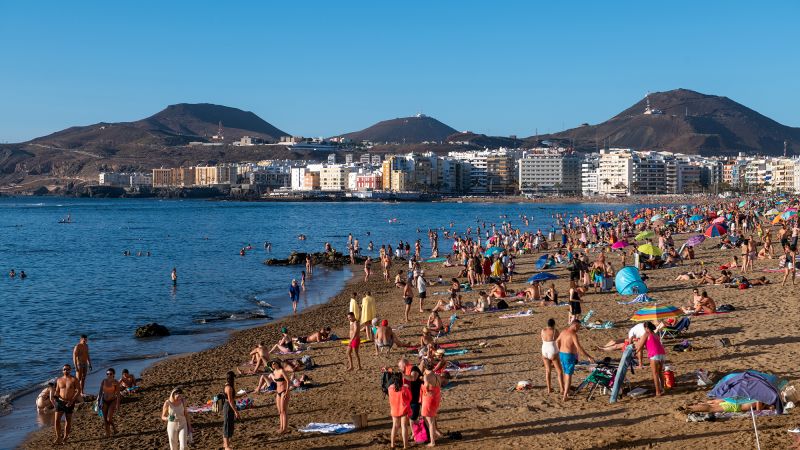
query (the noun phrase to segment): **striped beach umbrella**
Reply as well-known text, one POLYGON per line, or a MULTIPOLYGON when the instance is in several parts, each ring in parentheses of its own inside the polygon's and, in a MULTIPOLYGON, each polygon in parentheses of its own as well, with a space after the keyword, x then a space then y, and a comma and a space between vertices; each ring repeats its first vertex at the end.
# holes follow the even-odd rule
POLYGON ((784 220, 788 220, 792 217, 797 215, 797 211, 794 209, 789 209, 780 214, 780 218, 781 216, 784 220))
POLYGON ((641 253, 654 256, 661 256, 663 253, 661 249, 651 244, 645 244, 638 247, 637 250, 641 253))
POLYGON ((630 320, 635 321, 660 321, 668 318, 672 318, 681 316, 685 313, 679 308, 671 305, 665 305, 663 306, 655 304, 656 305, 648 306, 637 311, 636 311, 630 320))
POLYGON ((712 221, 712 224, 724 223, 725 222, 725 218, 724 216, 720 216, 718 217, 712 221))
POLYGON ((713 224, 705 230, 704 235, 707 237, 718 237, 727 234, 727 229, 721 224, 713 224))

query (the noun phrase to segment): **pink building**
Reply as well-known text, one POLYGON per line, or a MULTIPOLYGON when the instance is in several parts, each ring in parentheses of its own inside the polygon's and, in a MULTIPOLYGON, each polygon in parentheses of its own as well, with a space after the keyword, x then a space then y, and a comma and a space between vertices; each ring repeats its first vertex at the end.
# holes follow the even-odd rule
POLYGON ((382 185, 382 176, 375 174, 369 174, 367 175, 358 175, 356 178, 356 190, 361 191, 373 190, 377 190, 381 189, 382 185))

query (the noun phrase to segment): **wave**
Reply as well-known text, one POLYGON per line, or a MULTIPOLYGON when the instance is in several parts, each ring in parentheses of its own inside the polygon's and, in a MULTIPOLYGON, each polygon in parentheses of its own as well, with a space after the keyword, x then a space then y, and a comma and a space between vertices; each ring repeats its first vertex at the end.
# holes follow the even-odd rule
POLYGON ((228 312, 222 312, 202 317, 196 318, 192 321, 196 323, 203 324, 224 321, 231 320, 235 321, 240 320, 267 319, 271 320, 273 318, 262 310, 260 311, 250 311, 228 312))

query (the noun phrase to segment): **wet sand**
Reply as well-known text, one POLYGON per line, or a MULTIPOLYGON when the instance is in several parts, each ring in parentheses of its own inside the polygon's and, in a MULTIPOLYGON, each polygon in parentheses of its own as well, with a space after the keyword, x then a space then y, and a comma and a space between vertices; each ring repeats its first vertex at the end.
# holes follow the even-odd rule
MULTIPOLYGON (((670 351, 676 340, 666 340, 668 363, 676 370, 677 386, 661 398, 654 397, 648 367, 632 376, 633 387, 644 387, 651 393, 635 399, 625 396, 617 404, 609 404, 608 396, 598 392, 591 401, 583 393, 565 402, 545 390, 538 332, 552 316, 559 328, 566 326, 567 307, 533 307, 533 316, 502 320, 499 313, 460 313, 451 336, 442 339, 471 351, 451 359, 485 366, 482 370, 459 373, 451 389, 444 391, 439 419, 442 432, 461 431, 463 440, 440 439, 438 445, 450 448, 668 448, 742 449, 756 446, 750 418, 737 418, 716 422, 686 423, 686 416, 675 411, 676 406, 705 400, 708 388, 697 388, 693 371, 702 367, 718 378, 732 370, 753 369, 775 373, 799 385, 800 336, 797 331, 799 289, 774 284, 742 290, 713 286, 704 287, 717 304, 730 303, 738 309, 733 313, 694 318, 688 336, 696 350, 682 354, 670 351), (519 392, 511 390, 519 380, 532 380, 535 389, 519 392), (725 336, 734 344, 724 349, 716 343, 725 336), (490 344, 484 348, 477 346, 482 340, 490 344)), ((169 448, 164 423, 159 419, 161 406, 174 385, 183 385, 191 404, 201 404, 223 389, 225 373, 246 360, 248 351, 261 340, 271 345, 278 340, 280 327, 287 326, 293 335, 305 335, 329 324, 339 336, 347 336, 346 314, 351 293, 370 290, 376 298, 378 315, 396 327, 402 323, 403 305, 400 290, 382 280, 379 272, 364 284, 362 272, 354 267, 355 275, 341 294, 302 313, 262 327, 236 332, 225 344, 209 350, 161 362, 144 373, 143 391, 130 402, 123 404, 117 420, 120 434, 110 439, 103 437, 101 420, 87 409, 75 413, 71 443, 60 448, 104 449, 169 448)), ((254 394, 255 407, 242 412, 233 441, 235 448, 331 449, 388 447, 390 426, 387 401, 380 390, 380 366, 396 365, 400 352, 377 357, 369 344, 361 347, 363 371, 345 372, 345 346, 336 342, 315 345, 306 353, 320 366, 308 372, 316 387, 290 396, 290 435, 277 436, 278 418, 272 394, 254 394), (368 428, 336 436, 300 433, 295 429, 311 422, 350 423, 353 412, 369 414, 368 428)), ((595 310, 594 319, 616 321, 615 329, 579 331, 584 346, 594 357, 619 356, 617 352, 602 353, 594 348, 611 339, 624 338, 633 323, 626 320, 642 305, 618 305, 617 300, 627 300, 615 293, 586 294, 582 310, 595 310)), ((684 305, 691 297, 691 282, 674 282, 675 276, 690 267, 686 266, 648 271, 650 294, 662 304, 684 305)), ((797 412, 786 415, 757 418, 762 449, 788 448, 793 439, 786 430, 798 425, 797 412)), ((221 448, 221 415, 207 413, 194 415, 195 431, 193 448, 221 448)), ((696 254, 717 275, 716 267, 729 261, 734 251, 715 250, 712 239, 701 245, 696 254)), ((416 297, 410 325, 395 330, 401 338, 417 340, 419 330, 427 315, 416 312, 416 297)), ((511 289, 522 289, 533 268, 534 256, 521 257, 511 289)), ((54 435, 50 428, 31 435, 24 448, 48 448, 54 435)), ((779 284, 783 273, 761 273, 762 269, 777 267, 777 260, 758 260, 750 278, 763 275, 779 284)), ((459 270, 428 264, 425 277, 432 280, 441 274, 446 281, 459 270)), ((568 274, 559 267, 555 283, 562 299, 568 291, 568 274)), ((253 390, 258 377, 237 377, 237 389, 253 390)), ((446 286, 429 287, 427 309, 440 297, 429 293, 446 290, 446 286)), ((573 387, 590 372, 579 368, 574 376, 573 387)), ((512 304, 509 312, 527 310, 532 306, 512 304)), ((464 296, 465 302, 475 300, 477 290, 464 296)), ((393 265, 394 273, 405 265, 399 262, 393 265)), ((618 257, 611 257, 618 270, 618 257)))

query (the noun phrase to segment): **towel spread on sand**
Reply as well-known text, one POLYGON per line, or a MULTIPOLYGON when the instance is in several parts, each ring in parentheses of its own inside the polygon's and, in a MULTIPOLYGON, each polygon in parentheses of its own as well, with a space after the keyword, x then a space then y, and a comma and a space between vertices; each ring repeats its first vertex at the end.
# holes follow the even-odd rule
POLYGON ((312 432, 328 434, 341 434, 349 432, 355 430, 355 426, 351 424, 318 423, 309 423, 306 427, 298 429, 298 431, 308 433, 312 432))
POLYGON ((460 355, 468 353, 470 351, 467 349, 446 349, 444 353, 445 356, 460 355))
POLYGON ((516 313, 510 314, 506 314, 499 317, 501 319, 506 319, 520 317, 525 317, 533 315, 533 310, 530 309, 526 311, 521 311, 516 313))

